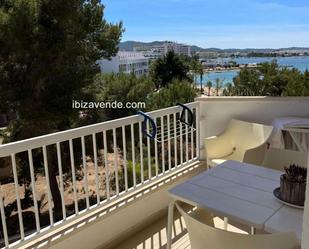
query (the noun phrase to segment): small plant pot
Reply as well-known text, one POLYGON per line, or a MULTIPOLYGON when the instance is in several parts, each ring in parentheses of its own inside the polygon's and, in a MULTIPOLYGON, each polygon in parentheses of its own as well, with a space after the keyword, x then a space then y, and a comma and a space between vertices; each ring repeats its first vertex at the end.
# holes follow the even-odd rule
POLYGON ((296 205, 300 206, 304 206, 305 198, 306 186, 306 182, 301 182, 303 183, 292 181, 288 179, 287 178, 285 174, 281 175, 280 182, 280 189, 281 199, 286 202, 296 205))

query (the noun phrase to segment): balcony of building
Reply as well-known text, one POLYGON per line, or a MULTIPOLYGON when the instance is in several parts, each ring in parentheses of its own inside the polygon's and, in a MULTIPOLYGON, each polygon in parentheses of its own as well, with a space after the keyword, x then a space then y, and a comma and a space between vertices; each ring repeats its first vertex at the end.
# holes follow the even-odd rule
MULTIPOLYGON (((309 117, 308 108, 309 98, 279 98, 257 97, 243 98, 239 97, 219 98, 199 98, 193 103, 185 104, 193 113, 192 127, 179 122, 183 108, 177 106, 147 113, 155 122, 157 134, 154 139, 143 134, 142 130, 151 135, 154 127, 148 122, 143 126, 144 116, 138 115, 30 139, 0 146, 0 154, 2 173, 0 206, 1 214, 1 246, 5 248, 160 248, 166 248, 167 207, 170 201, 168 190, 207 169, 206 152, 203 141, 205 137, 217 135, 223 131, 231 119, 237 119, 270 125, 275 118, 292 116, 309 117), (57 191, 59 199, 55 206, 57 191)), ((190 242, 183 219, 177 214, 174 220, 172 248, 190 248, 190 242)), ((231 222, 228 226, 228 230, 243 233, 250 233, 250 227, 231 222)), ((222 217, 215 216, 214 220, 215 226, 219 228, 226 226, 222 217)), ((305 219, 303 234, 308 234, 308 223, 305 219)), ((183 121, 191 120, 187 111, 183 121)), ((308 243, 304 237, 303 244, 308 243)))

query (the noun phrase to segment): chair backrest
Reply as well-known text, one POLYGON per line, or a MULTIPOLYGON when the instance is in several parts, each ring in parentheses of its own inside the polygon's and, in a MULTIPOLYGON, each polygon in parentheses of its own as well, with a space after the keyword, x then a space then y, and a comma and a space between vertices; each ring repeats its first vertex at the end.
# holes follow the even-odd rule
POLYGON ((267 141, 271 135, 273 128, 274 127, 261 124, 242 121, 240 120, 232 119, 228 126, 226 130, 226 132, 231 134, 230 136, 232 139, 235 147, 241 149, 241 150, 245 150, 249 148, 253 148, 261 145, 267 141))
POLYGON ((262 166, 273 169, 283 171, 285 166, 286 167, 290 165, 294 164, 307 168, 307 165, 308 157, 306 152, 295 151, 291 150, 286 150, 274 148, 271 148, 266 152, 262 166))
POLYGON ((197 220, 188 214, 176 203, 177 208, 183 217, 185 221, 189 235, 191 247, 193 249, 261 249, 293 249, 297 248, 298 244, 295 234, 291 233, 280 234, 260 235, 249 235, 234 233, 212 227, 197 220))

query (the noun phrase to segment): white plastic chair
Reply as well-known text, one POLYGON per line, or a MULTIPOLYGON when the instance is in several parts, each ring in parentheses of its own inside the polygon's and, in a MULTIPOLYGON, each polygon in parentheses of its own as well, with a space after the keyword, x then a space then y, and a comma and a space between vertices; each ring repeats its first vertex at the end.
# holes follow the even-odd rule
POLYGON ((297 236, 293 233, 275 234, 259 235, 248 235, 235 233, 215 228, 199 221, 188 214, 176 203, 176 206, 178 210, 183 217, 185 221, 189 236, 192 249, 294 249, 298 248, 297 236))
POLYGON ((265 157, 262 166, 273 169, 283 171, 284 167, 288 167, 289 165, 294 164, 307 168, 307 157, 308 157, 306 152, 295 151, 291 150, 284 150, 275 148, 271 148, 265 153, 265 157))
POLYGON ((205 148, 207 152, 207 158, 209 166, 213 167, 224 162, 228 160, 232 160, 249 163, 261 165, 263 161, 264 155, 267 148, 267 142, 272 133, 273 127, 261 124, 247 122, 233 119, 229 124, 225 131, 221 134, 214 137, 210 137, 205 139, 205 148))

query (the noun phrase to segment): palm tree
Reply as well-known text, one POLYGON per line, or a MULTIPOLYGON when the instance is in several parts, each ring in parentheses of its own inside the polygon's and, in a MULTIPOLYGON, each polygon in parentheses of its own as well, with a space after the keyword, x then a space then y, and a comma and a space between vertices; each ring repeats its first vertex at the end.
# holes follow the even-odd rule
POLYGON ((204 73, 202 63, 200 62, 198 57, 196 56, 197 57, 193 57, 191 63, 191 69, 196 77, 198 74, 200 77, 200 90, 202 94, 203 90, 203 75, 204 73))
POLYGON ((200 89, 202 95, 203 92, 203 78, 204 72, 203 67, 201 63, 198 63, 197 66, 197 72, 200 76, 200 89))
POLYGON ((226 86, 223 91, 223 95, 226 96, 233 96, 233 84, 231 83, 227 83, 226 86))
POLYGON ((207 81, 206 85, 208 89, 208 96, 210 96, 210 94, 212 86, 212 82, 210 80, 208 81, 207 81))
POLYGON ((216 96, 219 96, 219 90, 221 89, 222 85, 222 83, 220 79, 218 78, 216 78, 215 82, 216 80, 216 96))

